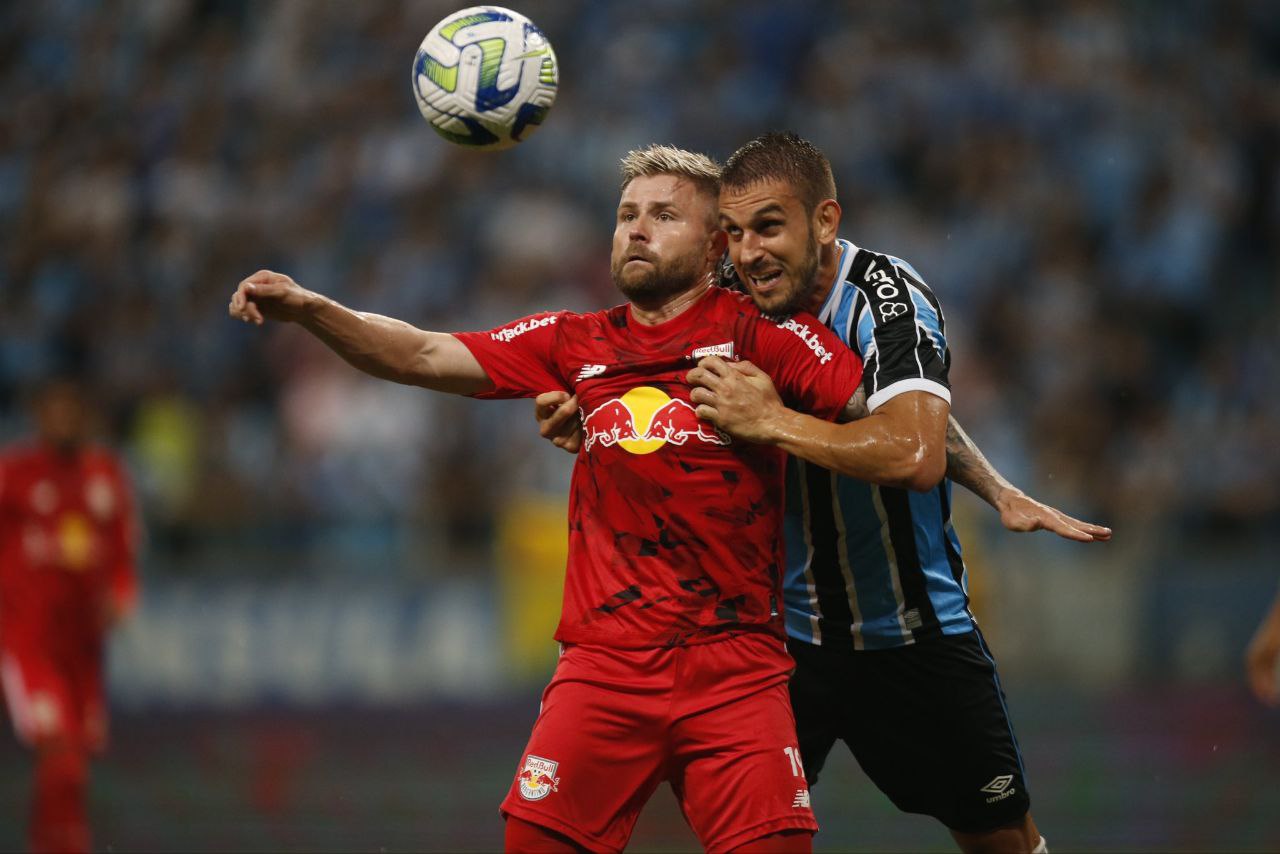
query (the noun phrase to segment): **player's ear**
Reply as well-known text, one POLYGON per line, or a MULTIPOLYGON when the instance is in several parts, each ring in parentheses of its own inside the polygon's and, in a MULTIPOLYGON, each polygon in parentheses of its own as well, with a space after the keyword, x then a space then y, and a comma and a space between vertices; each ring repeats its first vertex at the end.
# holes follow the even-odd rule
POLYGON ((716 227, 711 234, 708 257, 713 263, 718 265, 727 250, 728 242, 727 232, 723 229, 716 227))
POLYGON ((837 201, 833 199, 826 199, 816 206, 813 217, 813 229, 819 243, 824 244, 833 243, 836 239, 841 218, 842 211, 837 201))

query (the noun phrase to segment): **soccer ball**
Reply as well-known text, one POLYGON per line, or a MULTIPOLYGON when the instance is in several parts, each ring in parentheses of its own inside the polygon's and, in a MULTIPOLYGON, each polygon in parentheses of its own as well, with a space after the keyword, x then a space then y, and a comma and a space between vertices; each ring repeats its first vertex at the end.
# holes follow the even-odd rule
POLYGON ((440 136, 457 145, 495 150, 508 148, 528 137, 544 120, 557 95, 558 71, 555 55, 546 37, 527 17, 497 6, 477 6, 452 13, 432 28, 419 47, 413 66, 412 85, 419 110, 440 136))

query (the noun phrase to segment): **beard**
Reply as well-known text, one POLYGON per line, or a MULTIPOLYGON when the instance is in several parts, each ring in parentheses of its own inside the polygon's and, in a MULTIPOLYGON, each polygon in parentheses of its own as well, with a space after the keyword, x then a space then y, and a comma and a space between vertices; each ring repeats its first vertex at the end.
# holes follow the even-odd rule
POLYGON ((808 247, 804 258, 796 271, 789 288, 783 292, 759 296, 748 287, 748 291, 759 309, 766 314, 783 316, 809 310, 809 303, 818 286, 818 282, 816 277, 819 264, 818 244, 813 238, 812 225, 808 231, 808 247))
POLYGON ((649 304, 661 302, 693 287, 705 272, 703 258, 697 254, 665 260, 631 247, 623 257, 612 259, 611 272, 615 286, 632 302, 649 304), (637 255, 649 264, 630 271, 625 270, 627 262, 637 255))

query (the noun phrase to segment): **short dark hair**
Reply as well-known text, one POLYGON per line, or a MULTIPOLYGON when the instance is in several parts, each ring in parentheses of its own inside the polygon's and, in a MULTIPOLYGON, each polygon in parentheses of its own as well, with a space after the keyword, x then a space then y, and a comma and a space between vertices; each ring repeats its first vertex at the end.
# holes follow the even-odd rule
POLYGON ((768 180, 781 180, 789 184, 810 213, 825 199, 836 199, 836 188, 829 161, 814 145, 790 131, 766 133, 744 144, 728 158, 720 176, 723 188, 739 189, 768 180))

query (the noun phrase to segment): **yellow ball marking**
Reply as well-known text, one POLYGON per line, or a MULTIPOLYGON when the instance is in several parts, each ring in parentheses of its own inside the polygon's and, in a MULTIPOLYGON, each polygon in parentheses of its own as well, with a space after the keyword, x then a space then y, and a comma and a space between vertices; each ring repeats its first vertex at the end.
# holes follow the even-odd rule
POLYGON ((92 528, 83 515, 76 513, 68 513, 61 518, 58 528, 58 539, 64 566, 68 569, 79 571, 87 568, 92 552, 94 535, 92 528))
MULTIPOLYGON (((621 397, 621 401, 626 405, 632 414, 634 427, 638 435, 642 436, 647 432, 656 412, 672 399, 662 391, 653 387, 642 386, 630 390, 621 397)), ((649 454, 659 449, 667 442, 663 439, 623 439, 618 444, 632 454, 649 454)))

